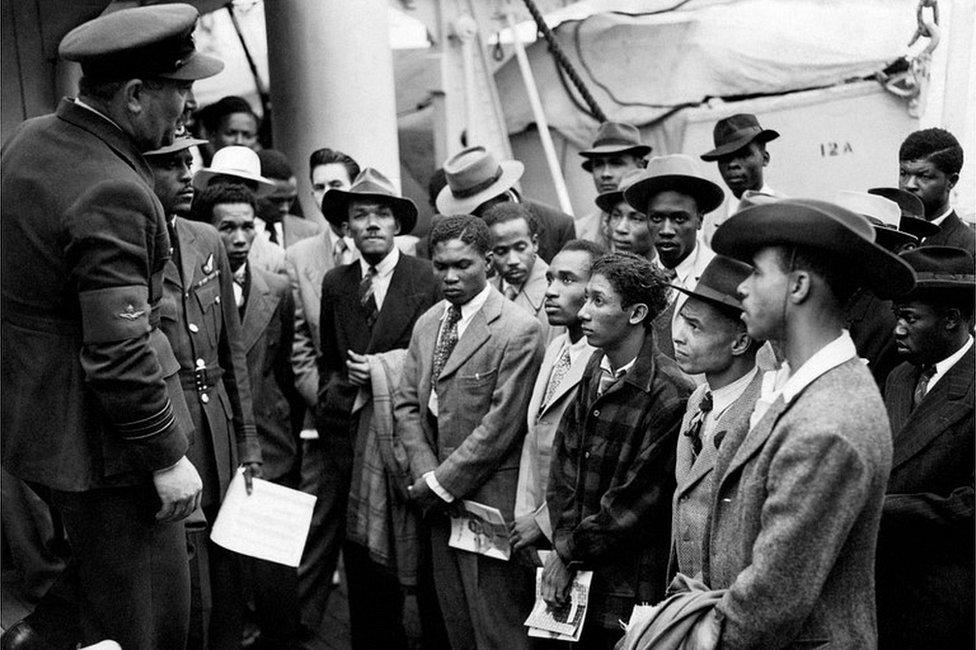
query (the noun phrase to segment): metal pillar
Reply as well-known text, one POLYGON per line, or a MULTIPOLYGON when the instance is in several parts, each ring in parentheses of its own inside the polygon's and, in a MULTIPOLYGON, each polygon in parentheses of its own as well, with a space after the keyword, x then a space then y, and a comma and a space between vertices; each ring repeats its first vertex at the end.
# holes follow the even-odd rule
POLYGON ((389 45, 387 2, 383 0, 277 0, 264 3, 266 17, 273 127, 275 146, 286 154, 295 166, 304 213, 322 219, 312 199, 307 158, 316 148, 329 147, 350 154, 362 167, 373 166, 400 186, 400 170, 392 57, 389 45))

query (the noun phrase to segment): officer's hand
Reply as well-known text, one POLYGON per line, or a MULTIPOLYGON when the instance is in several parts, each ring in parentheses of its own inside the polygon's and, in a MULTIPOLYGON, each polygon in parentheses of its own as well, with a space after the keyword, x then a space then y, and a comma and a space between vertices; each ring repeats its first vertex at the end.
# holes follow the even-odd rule
POLYGON ((247 495, 251 495, 253 488, 253 478, 262 478, 263 474, 262 464, 259 462, 247 462, 243 464, 244 466, 244 476, 246 492, 247 495))
POLYGON ((565 565, 557 553, 553 551, 549 555, 543 571, 541 587, 541 594, 545 602, 551 607, 558 607, 564 605, 568 602, 568 594, 572 579, 572 573, 565 565))
POLYGON ((347 350, 348 358, 346 362, 348 381, 355 386, 361 386, 368 385, 370 381, 370 376, 369 365, 366 359, 365 355, 358 354, 351 350, 347 350))
POLYGON ((543 533, 532 513, 516 518, 510 525, 510 542, 512 549, 516 551, 529 546, 535 545, 543 537, 543 533))
POLYGON ((202 482, 197 470, 184 455, 177 463, 168 468, 153 472, 153 481, 161 503, 161 508, 156 514, 156 520, 163 522, 172 522, 182 520, 191 514, 198 506, 201 498, 202 482))

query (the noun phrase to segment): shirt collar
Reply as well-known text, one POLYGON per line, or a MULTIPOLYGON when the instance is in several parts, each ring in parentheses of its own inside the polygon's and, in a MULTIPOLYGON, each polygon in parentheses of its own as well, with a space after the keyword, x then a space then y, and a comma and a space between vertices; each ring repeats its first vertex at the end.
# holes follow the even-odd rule
POLYGON ((754 367, 751 371, 747 373, 742 377, 723 387, 711 391, 713 402, 712 412, 717 415, 720 414, 740 397, 758 372, 758 368, 754 367))
MULTIPOLYGON (((492 290, 490 284, 486 284, 482 291, 477 294, 466 303, 460 306, 462 320, 468 319, 481 309, 487 300, 492 290)), ((448 311, 452 303, 447 302, 442 319, 446 316, 448 311)))
POLYGON ((614 371, 611 367, 609 358, 605 353, 601 361, 600 366, 601 370, 618 378, 629 372, 636 362, 638 357, 636 356, 631 361, 614 371))
POLYGON ((931 220, 930 222, 936 225, 941 226, 942 222, 946 219, 953 210, 951 206, 946 209, 946 211, 936 218, 931 220))
MULTIPOLYGON (((381 277, 385 277, 391 274, 399 260, 399 251, 395 245, 385 258, 375 265, 377 276, 381 277)), ((360 256, 359 261, 363 278, 366 276, 370 265, 360 256)))
POLYGON ((694 249, 674 268, 677 282, 683 285, 686 279, 693 273, 697 266, 698 258, 703 248, 702 244, 696 236, 694 249))
POLYGON ((74 101, 75 104, 94 113, 102 118, 120 130, 122 130, 118 123, 100 111, 85 103, 79 98, 75 98, 74 101))
POLYGON ((966 353, 974 343, 974 339, 971 334, 968 338, 967 343, 950 356, 935 364, 936 373, 934 377, 940 377, 943 375, 957 363, 966 353))
POLYGON ((805 388, 825 373, 857 356, 857 351, 848 331, 844 329, 840 336, 820 349, 792 374, 783 386, 780 392, 786 403, 790 402, 805 388))

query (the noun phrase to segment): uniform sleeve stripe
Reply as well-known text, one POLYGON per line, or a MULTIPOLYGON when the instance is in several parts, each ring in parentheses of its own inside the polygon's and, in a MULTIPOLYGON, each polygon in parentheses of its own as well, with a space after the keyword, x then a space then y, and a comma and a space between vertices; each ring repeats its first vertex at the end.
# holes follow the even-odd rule
POLYGON ((124 439, 131 441, 153 437, 162 433, 174 425, 175 419, 170 401, 168 399, 163 408, 152 416, 137 421, 124 423, 117 423, 116 428, 124 439))

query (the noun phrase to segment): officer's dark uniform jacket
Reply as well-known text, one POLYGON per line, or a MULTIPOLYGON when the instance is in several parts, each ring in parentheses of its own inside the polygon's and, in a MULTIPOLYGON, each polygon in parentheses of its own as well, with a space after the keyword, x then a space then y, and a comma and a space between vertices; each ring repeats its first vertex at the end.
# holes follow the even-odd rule
POLYGON ((169 340, 180 368, 179 375, 191 416, 199 434, 187 454, 198 470, 204 483, 202 502, 204 507, 219 503, 239 462, 261 461, 261 453, 253 418, 250 385, 241 335, 241 327, 233 291, 230 267, 218 233, 212 226, 177 217, 175 221, 178 243, 173 259, 166 264, 161 305, 161 327, 169 340))
POLYGON ((162 273, 169 245, 162 207, 153 193, 151 171, 129 138, 115 125, 91 111, 65 99, 54 114, 26 121, 7 143, 0 158, 0 275, 2 323, 2 466, 20 478, 68 492, 147 482, 149 472, 171 466, 185 454, 193 428, 178 383, 178 364, 164 335, 159 331, 157 305, 162 292, 162 273))

